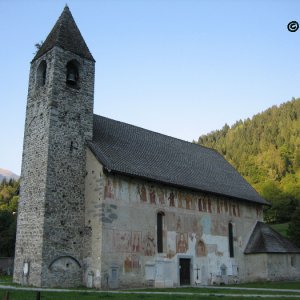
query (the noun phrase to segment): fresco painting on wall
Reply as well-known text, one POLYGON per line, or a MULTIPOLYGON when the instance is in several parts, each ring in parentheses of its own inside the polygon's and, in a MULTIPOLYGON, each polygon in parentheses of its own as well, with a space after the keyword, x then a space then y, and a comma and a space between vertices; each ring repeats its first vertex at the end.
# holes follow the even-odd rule
POLYGON ((202 202, 202 201, 199 197, 198 200, 198 209, 199 211, 203 211, 202 202))
POLYGON ((109 177, 106 182, 105 188, 104 190, 104 194, 105 198, 114 199, 114 190, 112 181, 109 177))
POLYGON ((126 273, 133 272, 138 273, 140 271, 141 267, 140 261, 138 256, 133 254, 134 255, 129 255, 131 254, 127 255, 124 261, 124 270, 126 273))
POLYGON ((189 193, 187 193, 185 198, 186 204, 186 209, 190 209, 191 199, 191 197, 189 193))
POLYGON ((236 217, 240 215, 239 211, 239 207, 237 203, 233 203, 232 205, 232 209, 233 215, 234 216, 236 217))
POLYGON ((163 205, 165 204, 164 197, 164 193, 162 189, 160 187, 158 190, 158 196, 159 202, 162 206, 163 205))
POLYGON ((220 222, 220 220, 214 218, 212 221, 212 229, 211 233, 214 235, 221 236, 227 236, 228 232, 228 227, 226 222, 220 222))
POLYGON ((175 207, 175 196, 173 192, 170 192, 168 200, 169 200, 169 206, 171 207, 175 207))
POLYGON ((143 238, 143 245, 144 255, 147 256, 153 256, 155 253, 156 248, 154 236, 151 232, 147 232, 145 236, 143 238))
POLYGON ((131 252, 131 232, 127 231, 114 231, 114 245, 116 252, 131 252))
POLYGON ((155 196, 156 198, 155 194, 155 190, 153 184, 150 188, 150 193, 149 191, 150 199, 150 203, 152 204, 156 204, 156 201, 155 196))
POLYGON ((147 197, 146 188, 144 184, 143 185, 139 186, 141 185, 138 185, 138 193, 140 197, 140 200, 143 202, 147 202, 147 197))
POLYGON ((118 196, 114 195, 116 196, 114 197, 123 202, 127 202, 128 204, 129 194, 129 185, 128 181, 120 180, 118 180, 118 189, 115 189, 115 195, 117 190, 117 192, 118 196))
POLYGON ((211 213, 212 213, 212 203, 210 197, 207 197, 208 208, 208 212, 211 213))
POLYGON ((202 257, 207 255, 206 250, 205 243, 201 240, 199 240, 196 244, 196 256, 198 257, 202 257))
POLYGON ((140 252, 141 250, 141 232, 132 232, 132 243, 131 241, 132 247, 132 252, 140 252))
POLYGON ((177 247, 176 248, 177 253, 186 253, 188 249, 188 234, 186 233, 177 233, 176 242, 177 247))

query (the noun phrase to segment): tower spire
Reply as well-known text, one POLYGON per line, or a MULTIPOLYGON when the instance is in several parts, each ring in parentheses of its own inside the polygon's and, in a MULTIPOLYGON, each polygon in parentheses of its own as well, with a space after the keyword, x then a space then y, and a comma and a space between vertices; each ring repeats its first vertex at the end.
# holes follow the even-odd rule
POLYGON ((82 57, 90 60, 95 61, 86 44, 75 22, 73 17, 67 4, 66 4, 63 11, 58 20, 42 45, 33 59, 33 62, 51 49, 56 46, 76 54, 82 57))

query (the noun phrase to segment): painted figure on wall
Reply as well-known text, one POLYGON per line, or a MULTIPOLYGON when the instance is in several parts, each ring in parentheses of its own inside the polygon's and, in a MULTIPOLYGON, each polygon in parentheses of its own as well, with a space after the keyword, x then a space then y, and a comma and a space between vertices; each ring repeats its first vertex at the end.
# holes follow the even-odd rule
POLYGON ((208 201, 208 212, 211 213, 212 213, 212 205, 211 200, 209 197, 207 203, 208 201))
POLYGON ((232 206, 233 216, 237 217, 235 216, 237 216, 237 211, 235 203, 233 203, 232 206))
POLYGON ((203 211, 202 202, 200 198, 198 198, 198 209, 199 211, 203 211))
POLYGON ((150 196, 150 203, 152 204, 156 204, 155 195, 155 191, 154 186, 151 186, 150 189, 150 194, 149 192, 150 196))
POLYGON ((140 199, 142 202, 147 202, 147 198, 145 185, 140 186, 139 184, 138 188, 138 192, 140 197, 140 199))
POLYGON ((204 242, 201 240, 197 242, 196 247, 196 256, 199 257, 206 256, 206 248, 204 242))
POLYGON ((181 233, 177 235, 177 253, 186 253, 186 252, 188 249, 187 234, 186 234, 181 233))
POLYGON ((105 188, 104 191, 105 198, 108 198, 113 199, 114 197, 114 192, 113 185, 111 179, 108 178, 106 182, 105 188))
POLYGON ((207 212, 207 206, 206 199, 205 196, 202 200, 202 205, 203 211, 207 212))
POLYGON ((114 231, 114 245, 117 252, 131 252, 131 232, 127 231, 114 231))
POLYGON ((164 193, 162 189, 160 187, 158 190, 158 199, 160 204, 163 205, 165 204, 164 197, 164 193))
POLYGON ((126 258, 124 262, 124 270, 126 273, 131 272, 132 268, 132 261, 131 256, 126 256, 126 258))
POLYGON ((169 206, 171 207, 175 207, 175 196, 173 192, 171 192, 168 199, 169 201, 169 206))
POLYGON ((141 232, 132 232, 132 252, 140 252, 141 250, 141 244, 140 246, 141 238, 141 232))
POLYGON ((126 273, 133 272, 139 272, 141 267, 139 259, 136 255, 127 255, 124 261, 124 270, 126 273))
POLYGON ((155 242, 153 234, 151 232, 147 232, 143 239, 143 243, 144 255, 147 256, 153 256, 155 253, 155 242))

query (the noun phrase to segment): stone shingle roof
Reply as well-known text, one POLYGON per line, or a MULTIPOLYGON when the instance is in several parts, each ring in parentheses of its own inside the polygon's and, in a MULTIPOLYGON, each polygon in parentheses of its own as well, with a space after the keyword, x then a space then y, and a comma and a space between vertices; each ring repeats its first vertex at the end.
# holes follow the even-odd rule
POLYGON ((100 116, 94 114, 93 141, 89 143, 90 149, 107 170, 111 172, 122 174, 133 177, 137 177, 178 187, 186 188, 198 191, 204 191, 257 203, 262 204, 268 204, 226 160, 216 151, 202 146, 174 138, 144 129, 100 116))
POLYGON ((246 254, 270 253, 300 253, 300 249, 295 246, 288 240, 282 236, 265 223, 261 222, 257 222, 257 223, 251 235, 247 245, 244 252, 246 254))
POLYGON ((51 31, 44 42, 41 47, 36 54, 33 61, 40 57, 55 46, 59 47, 65 50, 70 51, 80 56, 90 60, 95 61, 89 50, 76 24, 68 7, 66 5, 61 15, 51 31))

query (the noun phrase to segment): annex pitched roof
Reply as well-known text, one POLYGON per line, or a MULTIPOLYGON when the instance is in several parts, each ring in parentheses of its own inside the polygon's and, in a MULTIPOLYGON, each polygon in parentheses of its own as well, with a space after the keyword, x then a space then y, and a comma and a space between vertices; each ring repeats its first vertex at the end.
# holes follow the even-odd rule
POLYGON ((93 139, 89 144, 91 150, 104 167, 108 171, 133 177, 137 177, 178 187, 186 188, 198 191, 204 191, 257 203, 262 204, 268 204, 247 182, 217 151, 195 144, 117 121, 100 116, 94 114, 93 139))
POLYGON ((55 46, 59 47, 65 50, 70 51, 80 56, 90 60, 95 61, 86 44, 80 32, 67 5, 66 5, 62 13, 53 28, 40 48, 33 59, 33 61, 40 57, 55 46))
POLYGON ((282 236, 265 223, 261 222, 257 222, 257 223, 251 235, 247 245, 244 252, 246 254, 270 253, 300 253, 300 249, 292 244, 291 242, 282 236))

